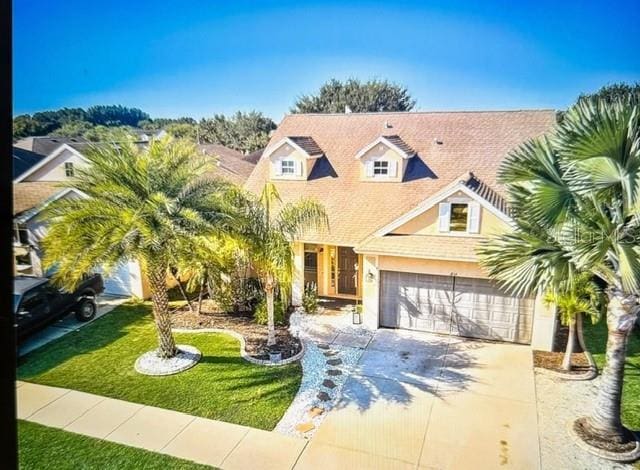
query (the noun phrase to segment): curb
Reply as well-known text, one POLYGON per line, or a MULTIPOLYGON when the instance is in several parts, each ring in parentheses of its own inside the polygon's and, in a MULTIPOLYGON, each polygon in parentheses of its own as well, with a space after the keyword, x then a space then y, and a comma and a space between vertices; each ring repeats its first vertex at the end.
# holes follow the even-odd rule
POLYGON ((270 366, 281 366, 290 364, 301 359, 305 352, 305 346, 303 341, 300 341, 301 347, 301 351, 292 357, 282 360, 276 363, 266 360, 257 359, 253 357, 246 352, 246 347, 245 338, 239 333, 235 331, 226 329, 214 328, 188 329, 182 328, 172 328, 172 331, 176 333, 223 333, 231 336, 240 341, 240 351, 242 358, 249 362, 257 365, 270 366))

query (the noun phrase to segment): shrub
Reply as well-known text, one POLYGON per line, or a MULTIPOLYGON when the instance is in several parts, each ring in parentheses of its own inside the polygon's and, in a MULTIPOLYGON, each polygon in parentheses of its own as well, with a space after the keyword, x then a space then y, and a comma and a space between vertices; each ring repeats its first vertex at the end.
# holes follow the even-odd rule
POLYGON ((317 313, 318 307, 318 302, 317 287, 316 283, 312 282, 306 284, 305 287, 302 299, 302 306, 305 312, 309 314, 313 314, 317 313))
MULTIPOLYGON (((276 298, 274 301, 274 319, 275 325, 286 325, 285 305, 282 301, 276 298)), ((262 299, 256 308, 254 315, 254 319, 258 324, 262 325, 266 325, 268 321, 266 299, 262 299)))
POLYGON ((222 311, 228 312, 251 311, 253 312, 264 296, 260 281, 256 278, 246 278, 239 276, 232 276, 228 282, 220 282, 214 292, 213 298, 216 302, 222 311))

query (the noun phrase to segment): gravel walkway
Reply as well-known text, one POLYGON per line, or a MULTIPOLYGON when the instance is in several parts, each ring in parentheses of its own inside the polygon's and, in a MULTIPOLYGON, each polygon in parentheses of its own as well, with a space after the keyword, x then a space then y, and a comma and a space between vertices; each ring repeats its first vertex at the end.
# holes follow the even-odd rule
POLYGON ((541 452, 541 469, 546 470, 559 469, 568 470, 633 469, 632 465, 620 464, 601 459, 579 449, 571 440, 567 432, 567 423, 588 413, 592 406, 596 396, 599 378, 589 381, 565 381, 560 378, 555 377, 536 367, 535 376, 538 411, 538 422, 541 452))

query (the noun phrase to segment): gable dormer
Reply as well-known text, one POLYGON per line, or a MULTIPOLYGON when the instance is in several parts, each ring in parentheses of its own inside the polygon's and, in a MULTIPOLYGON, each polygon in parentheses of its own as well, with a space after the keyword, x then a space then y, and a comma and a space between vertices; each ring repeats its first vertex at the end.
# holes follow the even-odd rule
POLYGON ((390 135, 388 136, 381 136, 360 150, 355 158, 360 161, 360 179, 364 181, 375 181, 398 182, 402 181, 407 165, 408 160, 417 153, 397 135, 390 135))
POLYGON ((285 180, 306 180, 309 176, 315 160, 323 156, 323 152, 316 142, 310 137, 306 136, 289 136, 279 141, 270 148, 266 150, 262 158, 268 159, 270 166, 270 179, 285 180))

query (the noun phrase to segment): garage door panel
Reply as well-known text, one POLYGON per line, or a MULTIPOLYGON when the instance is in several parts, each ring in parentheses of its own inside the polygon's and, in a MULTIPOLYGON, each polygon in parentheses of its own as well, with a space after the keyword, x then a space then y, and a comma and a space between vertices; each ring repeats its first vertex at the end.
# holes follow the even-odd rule
POLYGON ((533 299, 512 297, 499 290, 488 279, 456 278, 454 289, 452 277, 420 274, 382 271, 381 278, 380 309, 382 326, 396 327, 441 333, 449 333, 472 337, 526 343, 530 343, 534 306, 533 299))

